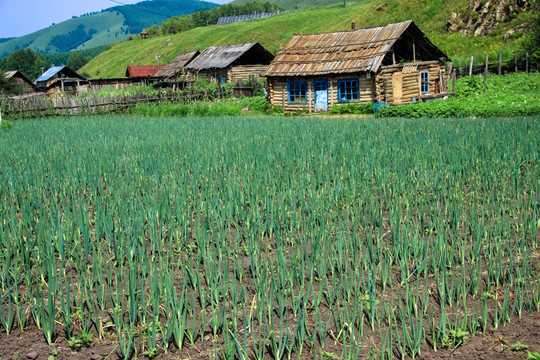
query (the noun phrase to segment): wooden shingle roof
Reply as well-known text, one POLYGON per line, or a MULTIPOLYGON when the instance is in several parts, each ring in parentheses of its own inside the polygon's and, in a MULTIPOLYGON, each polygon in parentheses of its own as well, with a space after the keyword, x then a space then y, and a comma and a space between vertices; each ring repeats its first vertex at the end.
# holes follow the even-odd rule
POLYGON ((223 69, 233 64, 238 65, 253 65, 260 64, 264 65, 270 63, 274 57, 263 46, 258 43, 245 43, 247 44, 230 45, 215 47, 210 47, 206 49, 189 64, 184 68, 194 70, 223 69))
POLYGON ((200 54, 199 50, 180 55, 175 58, 168 64, 159 71, 155 76, 158 77, 162 77, 169 78, 174 77, 180 74, 185 66, 189 64, 192 60, 200 54))
POLYGON ((367 71, 377 72, 381 65, 385 65, 392 57, 392 49, 399 52, 397 55, 398 59, 405 59, 408 55, 412 56, 414 43, 417 60, 435 60, 447 56, 434 45, 429 40, 413 22, 409 21, 355 30, 317 34, 304 34, 294 35, 290 42, 280 51, 265 72, 263 76, 303 76, 333 74, 343 74, 367 71))

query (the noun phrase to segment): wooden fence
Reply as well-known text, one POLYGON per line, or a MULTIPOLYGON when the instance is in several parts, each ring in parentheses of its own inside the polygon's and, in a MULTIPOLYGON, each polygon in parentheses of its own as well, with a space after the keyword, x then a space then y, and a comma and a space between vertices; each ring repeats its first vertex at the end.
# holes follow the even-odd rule
POLYGON ((29 97, 0 98, 0 105, 1 113, 7 118, 34 118, 52 116, 65 116, 88 115, 118 113, 123 112, 139 103, 174 102, 180 102, 185 103, 197 101, 207 101, 228 98, 232 96, 240 97, 253 96, 254 87, 247 84, 235 87, 231 90, 219 86, 215 90, 197 91, 192 88, 188 91, 181 92, 169 90, 161 90, 151 93, 138 93, 128 96, 116 96, 109 98, 104 98, 91 96, 85 97, 62 97, 53 100, 48 98, 45 94, 29 97))
POLYGON ((455 67, 456 75, 459 78, 464 76, 477 75, 481 75, 489 73, 500 75, 508 73, 527 72, 535 72, 539 71, 539 63, 536 61, 531 61, 528 52, 519 56, 515 54, 513 55, 512 59, 503 61, 502 53, 500 53, 497 58, 490 58, 489 56, 479 59, 471 56, 469 66, 463 66, 455 67))

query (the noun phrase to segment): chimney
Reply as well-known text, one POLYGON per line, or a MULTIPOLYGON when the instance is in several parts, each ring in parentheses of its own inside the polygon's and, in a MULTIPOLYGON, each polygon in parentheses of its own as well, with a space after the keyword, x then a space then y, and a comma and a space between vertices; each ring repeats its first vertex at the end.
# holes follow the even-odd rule
POLYGON ((187 53, 187 49, 184 49, 184 55, 188 54, 187 53))
POLYGON ((357 23, 353 22, 351 24, 351 30, 356 30, 356 24, 357 23))

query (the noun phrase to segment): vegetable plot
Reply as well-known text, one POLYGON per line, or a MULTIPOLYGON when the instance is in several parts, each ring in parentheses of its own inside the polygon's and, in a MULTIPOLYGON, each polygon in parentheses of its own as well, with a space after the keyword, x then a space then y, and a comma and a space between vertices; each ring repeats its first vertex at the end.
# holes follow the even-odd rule
MULTIPOLYGON (((10 132, 0 132, 0 343, 38 328, 43 334, 43 343, 68 345, 74 352, 105 343, 112 357, 161 357, 167 353, 185 357, 236 359, 332 358, 415 358, 429 354, 454 351, 475 338, 540 311, 539 236, 539 118, 394 120, 256 118, 182 118, 96 117, 17 122, 10 132)), ((540 351, 531 344, 527 351, 540 351)))

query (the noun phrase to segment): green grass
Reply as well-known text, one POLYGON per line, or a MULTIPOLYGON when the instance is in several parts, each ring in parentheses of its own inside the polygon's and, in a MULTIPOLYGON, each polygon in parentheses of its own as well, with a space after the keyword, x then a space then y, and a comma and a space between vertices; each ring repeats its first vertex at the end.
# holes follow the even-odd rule
POLYGON ((167 63, 183 51, 202 50, 209 46, 213 46, 251 42, 259 42, 274 54, 297 33, 312 33, 327 32, 350 29, 351 22, 356 22, 358 28, 413 19, 432 41, 452 58, 465 64, 472 54, 483 59, 488 52, 493 59, 499 51, 505 53, 505 59, 511 57, 511 52, 519 46, 519 42, 504 43, 502 35, 485 38, 478 38, 446 33, 444 28, 446 20, 450 18, 452 11, 466 6, 467 1, 461 0, 457 3, 439 0, 427 1, 398 0, 393 2, 383 11, 375 11, 380 1, 368 0, 357 3, 349 3, 345 9, 340 3, 323 7, 312 7, 268 18, 251 20, 227 25, 198 28, 182 33, 170 36, 158 37, 142 41, 130 41, 118 44, 96 58, 84 67, 83 71, 96 78, 123 77, 127 65, 145 65, 156 64, 155 54, 160 53, 162 63, 167 63), (377 16, 365 16, 365 14, 374 14, 377 16))

